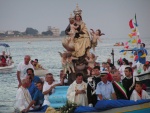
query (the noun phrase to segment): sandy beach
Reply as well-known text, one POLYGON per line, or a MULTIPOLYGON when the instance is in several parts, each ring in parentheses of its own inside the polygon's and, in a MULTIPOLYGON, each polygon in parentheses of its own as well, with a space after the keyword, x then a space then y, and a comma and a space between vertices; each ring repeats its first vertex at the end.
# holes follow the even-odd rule
POLYGON ((60 41, 65 37, 57 37, 43 36, 45 37, 41 36, 37 36, 39 37, 35 36, 34 37, 32 36, 26 36, 22 37, 0 37, 0 42, 20 42, 25 41, 29 42, 38 41, 56 41, 60 40, 60 41))

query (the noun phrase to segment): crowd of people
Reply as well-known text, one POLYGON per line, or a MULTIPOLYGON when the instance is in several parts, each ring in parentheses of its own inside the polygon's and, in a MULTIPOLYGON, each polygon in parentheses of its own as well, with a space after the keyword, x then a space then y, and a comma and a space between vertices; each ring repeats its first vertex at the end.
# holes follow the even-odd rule
MULTIPOLYGON (((48 73, 46 74, 44 79, 39 78, 38 76, 34 75, 34 71, 35 69, 33 65, 31 63, 31 59, 29 55, 26 55, 23 62, 19 63, 17 70, 18 88, 16 97, 16 101, 15 108, 18 109, 23 112, 40 110, 39 109, 43 106, 49 106, 51 105, 48 99, 49 95, 53 93, 56 86, 68 85, 69 87, 67 91, 67 97, 68 101, 70 101, 79 105, 87 106, 90 105, 95 106, 98 100, 124 99, 129 100, 134 100, 134 101, 142 99, 150 99, 150 97, 147 93, 141 82, 135 77, 133 75, 133 68, 129 65, 125 67, 123 72, 123 74, 121 69, 116 69, 114 65, 111 63, 111 59, 109 59, 105 62, 102 63, 102 65, 94 65, 90 73, 90 75, 87 75, 87 81, 84 81, 83 77, 83 73, 76 73, 75 78, 75 79, 72 83, 68 82, 68 77, 64 70, 60 70, 60 80, 55 80, 53 75, 52 73, 48 73)), ((125 62, 127 62, 126 59, 125 62)))
POLYGON ((38 58, 32 61, 29 55, 24 56, 24 62, 19 63, 17 70, 18 88, 17 92, 15 108, 23 112, 31 111, 35 111, 41 109, 41 107, 52 106, 48 98, 54 91, 56 86, 67 85, 69 86, 67 93, 67 97, 68 101, 84 106, 96 106, 97 101, 104 100, 120 99, 131 100, 150 99, 150 97, 146 91, 146 86, 144 89, 142 84, 135 75, 145 73, 150 73, 150 63, 145 59, 147 58, 143 55, 147 55, 147 52, 145 48, 145 44, 141 42, 141 49, 134 51, 134 60, 131 65, 128 60, 124 58, 119 60, 120 67, 118 68, 113 64, 111 63, 111 59, 107 59, 107 61, 101 64, 96 62, 96 58, 98 57, 88 51, 92 48, 94 50, 101 35, 105 35, 98 29, 95 33, 92 29, 91 37, 92 35, 92 39, 90 39, 90 35, 86 27, 86 24, 82 21, 81 11, 78 7, 74 12, 74 18, 70 18, 70 23, 64 32, 71 37, 69 37, 64 39, 62 43, 67 52, 61 54, 62 61, 62 66, 63 70, 60 70, 60 80, 55 80, 52 73, 47 73, 44 79, 39 78, 38 76, 34 75, 34 70, 42 67, 38 63, 38 58), (77 61, 72 60, 74 56, 77 61))

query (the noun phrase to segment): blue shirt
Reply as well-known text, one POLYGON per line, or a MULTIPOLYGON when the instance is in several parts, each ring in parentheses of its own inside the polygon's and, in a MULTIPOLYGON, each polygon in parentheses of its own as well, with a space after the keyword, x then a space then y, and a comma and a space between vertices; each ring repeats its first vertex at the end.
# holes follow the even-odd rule
POLYGON ((146 57, 141 58, 142 54, 143 56, 143 51, 147 56, 148 53, 146 49, 145 48, 141 48, 137 51, 138 53, 138 61, 143 64, 147 63, 146 62, 146 57))
POLYGON ((38 90, 37 87, 36 87, 34 82, 32 81, 31 85, 28 87, 29 92, 33 100, 33 97, 36 91, 38 90))
POLYGON ((39 82, 40 81, 42 80, 37 76, 34 76, 33 80, 31 80, 35 83, 39 82))
MULTIPOLYGON (((108 99, 106 100, 111 99, 111 94, 115 92, 113 86, 111 82, 107 81, 106 85, 103 81, 102 81, 98 83, 96 89, 96 93, 97 95, 100 94, 102 95, 103 100, 108 99)), ((98 96, 98 100, 101 100, 99 98, 98 96)))
POLYGON ((44 100, 44 96, 42 92, 43 91, 37 90, 34 95, 33 98, 34 101, 36 101, 35 106, 39 105, 40 106, 43 104, 44 100))

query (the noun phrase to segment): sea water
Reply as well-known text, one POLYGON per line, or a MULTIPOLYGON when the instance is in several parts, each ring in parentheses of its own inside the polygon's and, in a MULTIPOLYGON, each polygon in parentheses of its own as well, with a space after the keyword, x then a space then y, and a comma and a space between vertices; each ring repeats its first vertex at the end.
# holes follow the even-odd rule
MULTIPOLYGON (((10 49, 12 57, 15 63, 15 67, 11 70, 0 71, 0 113, 2 113, 7 112, 5 113, 11 112, 14 110, 13 107, 15 100, 16 93, 18 84, 16 74, 17 67, 20 62, 24 62, 23 61, 25 55, 30 55, 33 60, 37 58, 42 66, 50 72, 55 76, 55 79, 58 79, 59 71, 62 69, 61 64, 61 58, 58 52, 62 52, 65 50, 62 45, 61 41, 57 41, 59 40, 55 41, 31 41, 30 43, 27 41, 17 42, 3 42, 1 43, 6 43, 10 45, 10 49)), ((111 51, 112 53, 112 49, 114 49, 114 59, 116 65, 116 62, 120 57, 130 58, 129 57, 133 53, 129 52, 128 57, 126 56, 128 55, 124 55, 119 51, 123 49, 123 46, 112 46, 117 42, 125 42, 129 40, 128 38, 122 38, 118 39, 106 38, 107 39, 102 39, 102 43, 98 43, 98 45, 95 52, 92 50, 89 51, 95 53, 96 56, 98 56, 97 61, 98 62, 103 63, 101 62, 106 62, 108 58, 112 58, 111 51)), ((146 48, 149 54, 150 52, 150 38, 145 38, 141 40, 146 44, 146 48)), ((0 47, 0 52, 4 50, 6 48, 0 47)), ((136 46, 131 43, 130 46, 132 47, 136 46)), ((147 59, 150 60, 150 56, 147 56, 147 59)))

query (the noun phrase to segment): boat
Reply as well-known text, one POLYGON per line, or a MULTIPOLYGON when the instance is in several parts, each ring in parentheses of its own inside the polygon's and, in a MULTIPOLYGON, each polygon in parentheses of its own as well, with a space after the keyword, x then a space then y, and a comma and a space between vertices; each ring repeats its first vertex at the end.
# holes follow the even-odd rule
POLYGON ((114 46, 124 46, 124 43, 115 43, 114 46))
POLYGON ((51 104, 51 108, 52 107, 57 109, 65 105, 67 100, 67 91, 69 87, 70 86, 56 86, 54 92, 55 93, 53 93, 49 96, 49 100, 51 104))
POLYGON ((13 69, 15 66, 13 62, 10 66, 8 66, 0 67, 0 70, 11 69, 13 69))
POLYGON ((112 104, 102 104, 103 102, 101 103, 101 107, 99 107, 99 109, 96 107, 90 107, 80 106, 77 108, 76 109, 74 113, 141 113, 146 112, 144 113, 149 113, 150 109, 150 100, 138 100, 137 102, 128 100, 114 100, 116 101, 110 100, 104 100, 106 101, 110 101, 108 102, 112 104), (122 102, 128 102, 128 105, 124 105, 126 104, 122 102), (117 104, 121 104, 119 106, 119 108, 117 104))
POLYGON ((41 77, 45 76, 48 72, 48 70, 40 69, 36 69, 35 71, 34 69, 34 74, 37 76, 41 77))
MULTIPOLYGON (((125 113, 123 112, 129 113, 127 112, 133 113, 131 112, 136 113, 137 110, 139 112, 137 113, 144 111, 147 113, 149 113, 145 111, 150 111, 150 99, 146 99, 148 100, 140 100, 136 101, 126 100, 109 100, 99 101, 100 103, 96 104, 98 105, 94 107, 84 106, 79 106, 75 109, 74 113, 125 113)), ((55 88, 55 92, 50 96, 49 95, 49 100, 51 104, 51 108, 52 107, 58 110, 62 107, 65 106, 67 100, 66 95, 66 91, 67 93, 68 86, 58 86, 55 88)))
MULTIPOLYGON (((6 56, 7 56, 11 57, 10 46, 8 44, 4 43, 0 43, 0 47, 1 46, 5 48, 6 56)), ((1 67, 0 66, 0 70, 4 70, 13 69, 15 66, 14 61, 12 64, 7 66, 1 67)))

